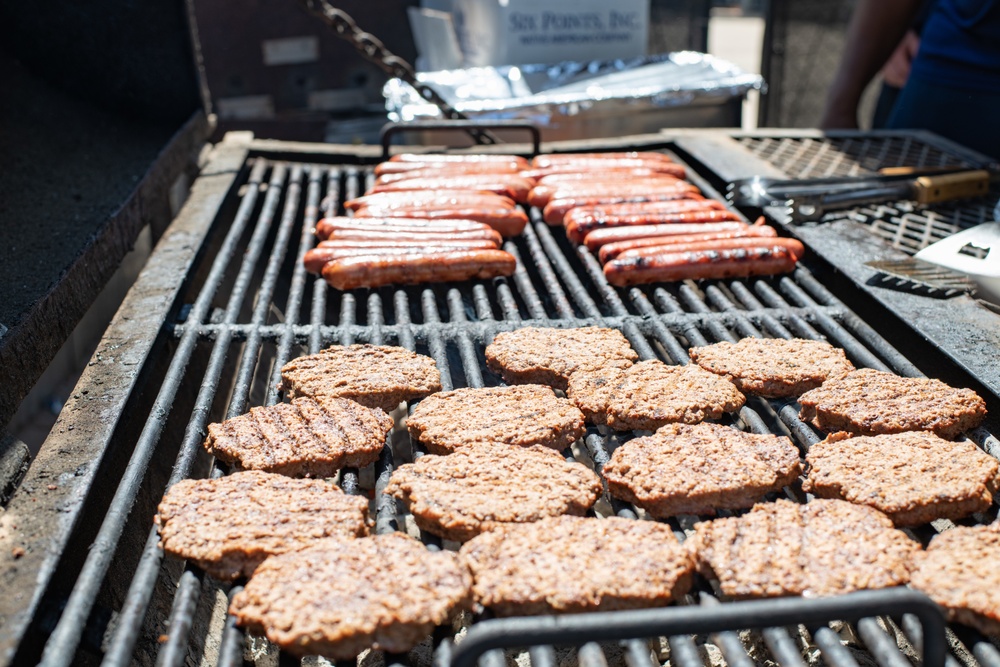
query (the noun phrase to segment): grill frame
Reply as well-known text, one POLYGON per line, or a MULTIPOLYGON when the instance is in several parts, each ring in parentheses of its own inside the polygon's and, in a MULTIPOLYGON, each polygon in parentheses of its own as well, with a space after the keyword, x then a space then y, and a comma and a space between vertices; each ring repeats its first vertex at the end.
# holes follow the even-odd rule
MULTIPOLYGON (((121 406, 115 415, 122 415, 127 408, 131 394, 142 384, 137 374, 120 368, 122 362, 142 367, 154 346, 171 344, 163 339, 170 338, 178 344, 204 333, 213 338, 216 349, 226 349, 219 337, 233 336, 244 345, 244 350, 252 349, 262 341, 308 337, 308 346, 312 351, 329 343, 378 337, 393 339, 409 347, 422 341, 437 359, 448 359, 448 352, 434 349, 436 339, 451 343, 466 369, 478 368, 481 362, 465 363, 475 357, 475 346, 497 331, 538 322, 548 325, 569 326, 598 323, 621 327, 644 358, 656 353, 647 343, 637 344, 647 335, 659 341, 671 358, 684 349, 675 339, 680 334, 690 341, 703 329, 719 340, 732 336, 730 329, 742 333, 759 328, 773 332, 779 331, 787 324, 793 327, 839 317, 852 318, 851 327, 865 333, 869 347, 880 339, 865 323, 831 297, 833 305, 821 304, 798 308, 764 308, 751 316, 738 312, 712 312, 706 307, 704 312, 676 314, 657 312, 665 309, 653 307, 651 312, 628 313, 628 308, 614 289, 599 296, 616 311, 616 300, 623 312, 606 314, 597 307, 585 317, 567 317, 559 320, 523 318, 516 322, 463 322, 462 308, 449 301, 447 305, 457 322, 441 322, 405 323, 373 328, 346 322, 343 315, 336 326, 296 328, 295 323, 279 325, 268 330, 253 325, 242 329, 235 311, 224 316, 223 322, 194 326, 179 323, 169 335, 163 330, 181 314, 181 298, 187 286, 176 285, 176 274, 182 270, 185 275, 203 250, 202 243, 209 232, 205 220, 226 217, 217 212, 235 207, 242 189, 241 176, 252 170, 247 165, 247 159, 256 156, 276 158, 320 156, 341 162, 374 161, 379 154, 375 151, 318 150, 311 144, 312 151, 298 151, 296 145, 281 144, 269 146, 269 142, 249 142, 246 136, 230 137, 218 147, 188 204, 157 251, 156 258, 140 278, 135 296, 131 295, 116 318, 95 358, 98 362, 83 376, 73 398, 84 405, 95 398, 87 396, 112 379, 116 386, 100 398, 110 406, 121 406)), ((61 522, 50 533, 39 535, 39 542, 32 544, 16 565, 31 567, 44 584, 59 561, 73 555, 66 552, 74 522, 85 519, 85 501, 99 468, 100 459, 96 459, 90 466, 67 478, 68 470, 34 468, 25 482, 35 488, 47 479, 56 478, 60 483, 45 500, 48 507, 62 507, 74 520, 61 522), (54 552, 58 557, 45 556, 54 552)), ((115 421, 96 420, 79 406, 73 406, 60 421, 46 450, 51 452, 53 446, 59 451, 76 448, 80 441, 79 427, 87 427, 86 440, 104 453, 109 450, 117 425, 115 421)), ((201 574, 191 568, 180 574, 180 592, 173 602, 177 619, 190 619, 190 611, 197 602, 202 584, 201 574)), ((22 637, 35 616, 42 611, 42 584, 32 591, 32 603, 25 615, 14 619, 19 625, 11 626, 8 620, 0 631, 0 654, 13 659, 8 641, 14 639, 19 627, 22 637)), ((76 611, 77 616, 63 615, 62 626, 71 630, 57 636, 46 655, 56 658, 77 641, 74 628, 84 629, 93 609, 88 608, 76 611)), ((577 288, 588 293, 579 281, 585 277, 563 267, 561 273, 570 293, 564 305, 557 298, 550 307, 569 315, 575 310, 569 299, 581 304, 587 301, 574 293, 577 288)), ((918 370, 889 346, 876 350, 898 373, 919 374, 918 370)), ((185 636, 181 624, 172 626, 162 657, 183 656, 187 644, 176 639, 185 636)), ((240 633, 228 626, 223 638, 221 665, 229 658, 236 660, 240 633)), ((377 515, 379 528, 385 530, 393 527, 395 509, 393 501, 383 497, 377 515)), ((376 467, 376 493, 385 486, 392 468, 391 457, 384 457, 376 467)), ((227 410, 227 416, 242 413, 249 398, 237 388, 227 410)), ((209 316, 211 293, 200 307, 197 302, 186 319, 201 321, 209 316)), ((253 381, 253 365, 241 364, 236 382, 238 388, 253 381)), ((287 216, 298 210, 298 203, 280 212, 276 201, 270 214, 280 227, 287 216)), ((170 477, 187 476, 194 462, 192 456, 179 461, 170 477)), ((591 255, 580 249, 579 258, 587 272, 599 270, 591 255)), ((200 427, 190 424, 185 437, 187 444, 200 444, 200 427)), ((556 242, 544 236, 545 227, 541 226, 535 235, 535 244, 539 247, 556 242)), ((312 318, 322 320, 325 303, 321 299, 313 302, 312 318)), ((348 472, 341 481, 348 490, 357 485, 357 473, 348 472)), ((801 270, 798 275, 821 292, 827 291, 819 283, 810 278, 807 271, 801 270)), ((546 314, 545 306, 522 305, 531 315, 546 314)), ((155 533, 150 533, 143 553, 156 551, 155 533)), ((620 146, 632 148, 644 145, 641 139, 632 136, 620 146)), ((724 304, 728 297, 724 294, 714 295, 707 289, 706 299, 724 304)), ((648 144, 660 147, 668 143, 666 137, 653 135, 648 144)), ((160 569, 158 560, 151 572, 143 571, 135 576, 158 577, 160 569)), ((130 478, 136 485, 143 481, 147 465, 143 463, 137 479, 134 473, 130 478)), ((796 421, 786 410, 780 416, 790 429, 796 421)), ((526 152, 521 147, 507 145, 494 151, 526 152)), ((21 510, 31 499, 22 493, 15 510, 21 510)), ((123 529, 131 502, 126 498, 121 509, 126 514, 121 519, 123 529)), ((100 539, 96 549, 114 549, 115 545, 100 539)), ((156 446, 156 434, 137 438, 156 446)), ((306 215, 316 216, 320 212, 309 204, 306 215)), ((308 198, 311 183, 298 186, 308 198)), ((307 245, 306 231, 310 225, 306 224, 299 242, 307 245)), ((606 149, 613 147, 613 142, 603 141, 595 144, 606 149)), ((342 315, 358 311, 356 303, 354 308, 341 308, 342 315)), ((0 559, 0 571, 9 576, 11 572, 0 559)), ((439 304, 434 304, 434 308, 424 307, 425 314, 438 311, 439 304)), ((27 591, 16 591, 8 598, 16 600, 27 591)), ((859 344, 877 365, 885 365, 859 344)), ((777 647, 782 641, 780 631, 772 640, 777 647)), ((265 399, 271 403, 278 398, 272 391, 265 399)), ((221 368, 223 361, 210 362, 208 366, 221 368)), ((137 604, 130 593, 124 604, 137 604)), ((477 378, 467 376, 464 381, 472 385, 477 378)), ((104 567, 111 566, 112 553, 108 555, 104 567)), ((261 251, 267 239, 266 235, 258 242, 261 251)), ((44 622, 35 618, 35 626, 45 626, 44 622)), ((593 443, 596 451, 605 447, 599 443, 593 443)), ((88 580, 93 579, 92 572, 84 572, 88 580)), ((678 651, 683 653, 682 642, 678 640, 678 651)), ((562 253, 554 252, 549 257, 558 258, 562 253)), ((244 353, 244 358, 249 359, 257 355, 244 353)), ((294 241, 286 236, 283 242, 290 244, 294 241)), ((262 280, 266 282, 269 271, 265 271, 262 280)), ((126 664, 121 661, 111 660, 111 664, 126 664)), ((38 529, 47 528, 41 521, 38 529)), ((594 438, 588 438, 588 448, 594 438)), ((159 416, 166 422, 166 414, 159 416)), ((819 327, 825 331, 828 324, 819 327)), ((855 350, 855 356, 864 354, 855 350)))

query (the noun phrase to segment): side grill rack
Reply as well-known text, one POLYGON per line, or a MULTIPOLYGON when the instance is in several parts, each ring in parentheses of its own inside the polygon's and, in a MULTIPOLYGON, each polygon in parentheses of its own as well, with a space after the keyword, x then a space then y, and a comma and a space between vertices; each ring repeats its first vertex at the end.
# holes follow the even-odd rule
MULTIPOLYGON (((103 665, 243 664, 254 655, 270 655, 259 664, 274 664, 274 654, 261 639, 249 638, 219 611, 240 588, 221 585, 194 568, 165 560, 150 520, 162 488, 191 475, 225 475, 201 450, 206 425, 282 399, 276 388, 284 362, 333 344, 366 343, 397 345, 434 357, 441 372, 443 390, 500 384, 483 363, 483 349, 498 332, 530 325, 568 327, 595 325, 620 328, 641 358, 686 364, 688 347, 749 336, 823 338, 844 349, 855 364, 913 376, 920 371, 816 280, 805 266, 784 277, 615 289, 605 282, 597 259, 534 216, 524 235, 504 245, 520 262, 515 276, 465 284, 339 292, 305 271, 299 258, 316 243, 311 229, 322 215, 341 213, 343 201, 361 193, 371 174, 356 166, 284 162, 256 156, 243 167, 228 215, 219 214, 162 342, 163 354, 146 384, 141 430, 91 545, 56 622, 48 629, 41 617, 34 621, 34 633, 46 634, 43 653, 22 644, 14 662, 71 665, 82 655, 103 665), (98 621, 114 579, 129 580, 106 626, 98 621), (121 571, 121 551, 130 538, 144 545, 128 571, 121 571), (159 485, 149 481, 151 465, 167 471, 159 485)), ((385 665, 496 666, 513 663, 545 667, 562 664, 554 646, 577 646, 575 660, 586 667, 626 664, 635 667, 707 665, 712 651, 731 665, 860 665, 854 651, 865 653, 867 663, 895 667, 920 654, 924 665, 980 664, 1000 667, 1000 652, 985 638, 966 628, 945 629, 940 611, 924 595, 901 588, 819 600, 789 599, 737 603, 719 602, 711 581, 699 579, 694 591, 672 608, 567 617, 495 619, 465 615, 457 642, 451 628, 437 628, 429 652, 384 656, 385 665)), ((409 521, 392 498, 382 493, 396 465, 424 454, 396 433, 370 471, 345 469, 337 481, 348 494, 373 494, 376 533, 405 529, 409 521)), ((804 453, 821 436, 799 420, 794 402, 751 398, 734 420, 739 429, 790 435, 804 453)), ((591 428, 581 443, 564 453, 600 471, 623 436, 591 428)), ((633 506, 605 497, 608 512, 635 520, 641 515, 633 506)), ((975 441, 990 453, 1000 452, 1000 443, 983 429, 975 441)), ((668 522, 681 540, 691 530, 692 517, 668 522)), ((924 526, 912 534, 926 544, 935 531, 924 526)), ((802 502, 806 497, 797 486, 784 490, 787 497, 802 502)), ((430 549, 446 548, 437 537, 420 535, 430 549)), ((299 663, 283 653, 277 664, 299 663)), ((308 658, 301 664, 328 664, 308 658)))

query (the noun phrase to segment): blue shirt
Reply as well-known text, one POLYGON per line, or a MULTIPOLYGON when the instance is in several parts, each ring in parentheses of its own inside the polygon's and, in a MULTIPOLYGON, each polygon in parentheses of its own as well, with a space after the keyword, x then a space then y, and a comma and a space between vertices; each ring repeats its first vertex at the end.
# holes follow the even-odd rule
POLYGON ((1000 93, 1000 0, 937 0, 922 31, 920 47, 911 71, 911 76, 942 86, 987 92, 1000 93))

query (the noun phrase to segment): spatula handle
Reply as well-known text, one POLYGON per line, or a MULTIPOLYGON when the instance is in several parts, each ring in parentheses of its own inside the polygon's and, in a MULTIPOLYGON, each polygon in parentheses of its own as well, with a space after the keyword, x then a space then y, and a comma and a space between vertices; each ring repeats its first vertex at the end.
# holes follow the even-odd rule
POLYGON ((927 204, 963 198, 982 196, 987 194, 989 186, 989 172, 985 170, 975 170, 935 176, 922 176, 914 181, 914 199, 921 204, 927 204))

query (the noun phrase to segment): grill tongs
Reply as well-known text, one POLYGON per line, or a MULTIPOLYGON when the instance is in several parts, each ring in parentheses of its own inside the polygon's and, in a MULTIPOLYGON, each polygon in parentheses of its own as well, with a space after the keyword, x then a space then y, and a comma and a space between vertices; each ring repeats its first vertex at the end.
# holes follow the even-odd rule
POLYGON ((929 204, 956 199, 987 195, 991 173, 985 170, 972 170, 915 177, 912 173, 904 175, 879 175, 816 179, 796 179, 784 180, 757 176, 732 182, 727 188, 727 197, 734 206, 755 208, 776 207, 788 208, 793 222, 817 221, 829 210, 841 209, 889 201, 912 200, 920 204, 929 204))

